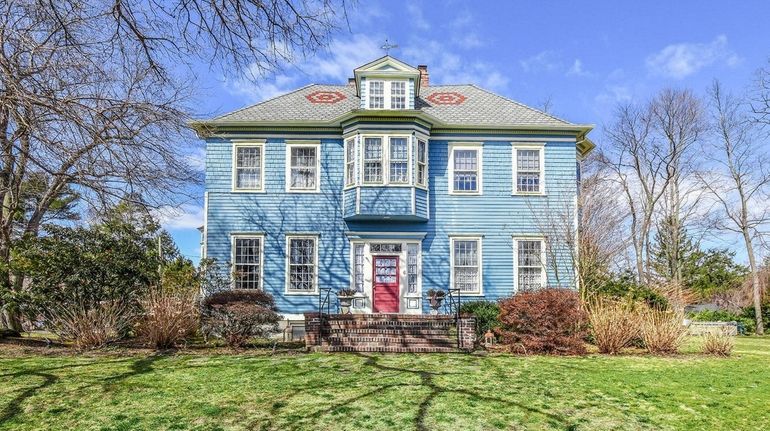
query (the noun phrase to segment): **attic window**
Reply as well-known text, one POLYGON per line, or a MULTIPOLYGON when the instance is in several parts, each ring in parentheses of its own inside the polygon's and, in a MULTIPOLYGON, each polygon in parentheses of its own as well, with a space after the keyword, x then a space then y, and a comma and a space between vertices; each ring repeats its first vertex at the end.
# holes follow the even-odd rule
POLYGON ((390 81, 388 80, 368 80, 368 109, 407 109, 407 81, 399 80, 390 81))

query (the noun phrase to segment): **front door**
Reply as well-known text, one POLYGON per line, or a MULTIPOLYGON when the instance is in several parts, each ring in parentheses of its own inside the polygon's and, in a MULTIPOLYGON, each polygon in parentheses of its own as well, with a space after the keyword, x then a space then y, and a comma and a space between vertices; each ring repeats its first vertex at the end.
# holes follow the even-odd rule
POLYGON ((399 256, 375 256, 373 259, 373 299, 373 309, 375 313, 399 313, 399 256))

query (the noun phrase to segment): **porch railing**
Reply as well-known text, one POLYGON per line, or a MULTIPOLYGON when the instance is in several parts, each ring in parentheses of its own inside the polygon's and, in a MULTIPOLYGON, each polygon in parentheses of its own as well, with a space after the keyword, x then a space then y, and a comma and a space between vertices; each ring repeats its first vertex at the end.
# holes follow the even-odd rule
POLYGON ((457 331, 457 338, 456 342, 459 349, 461 345, 460 333, 459 329, 460 323, 460 312, 462 297, 460 289, 456 288, 449 288, 448 291, 447 301, 446 301, 445 305, 448 309, 446 313, 454 316, 455 324, 457 331))
POLYGON ((318 317, 319 319, 317 343, 320 346, 322 343, 322 329, 324 325, 324 319, 330 314, 331 308, 331 296, 332 288, 319 288, 318 307, 318 317))

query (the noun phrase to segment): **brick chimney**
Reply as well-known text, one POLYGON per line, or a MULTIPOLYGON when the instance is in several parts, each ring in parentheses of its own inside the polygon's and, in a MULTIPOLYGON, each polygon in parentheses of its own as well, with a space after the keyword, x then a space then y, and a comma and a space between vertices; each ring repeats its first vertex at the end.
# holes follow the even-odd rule
POLYGON ((354 86, 356 82, 354 77, 349 77, 348 80, 347 85, 350 86, 354 86))
POLYGON ((428 66, 426 65, 418 65, 417 69, 420 71, 420 87, 425 87, 429 86, 429 79, 428 66))

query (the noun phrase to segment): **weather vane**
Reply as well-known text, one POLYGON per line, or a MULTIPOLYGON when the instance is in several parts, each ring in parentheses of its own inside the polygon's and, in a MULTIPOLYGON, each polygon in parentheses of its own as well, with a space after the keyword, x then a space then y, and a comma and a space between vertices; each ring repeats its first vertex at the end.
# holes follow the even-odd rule
POLYGON ((384 45, 381 46, 381 50, 382 48, 386 53, 386 55, 389 55, 389 51, 392 49, 398 48, 398 45, 389 43, 388 39, 386 37, 384 45))

